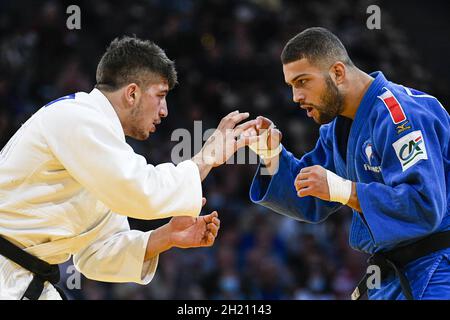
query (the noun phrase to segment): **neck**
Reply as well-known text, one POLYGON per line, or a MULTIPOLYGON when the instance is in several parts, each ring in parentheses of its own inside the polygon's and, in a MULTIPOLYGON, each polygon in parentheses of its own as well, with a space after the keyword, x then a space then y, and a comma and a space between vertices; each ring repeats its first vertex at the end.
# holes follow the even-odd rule
POLYGON ((352 70, 349 74, 348 84, 348 88, 343 103, 343 111, 341 115, 351 119, 354 119, 359 106, 364 96, 372 82, 374 80, 371 76, 355 67, 354 71, 352 70))

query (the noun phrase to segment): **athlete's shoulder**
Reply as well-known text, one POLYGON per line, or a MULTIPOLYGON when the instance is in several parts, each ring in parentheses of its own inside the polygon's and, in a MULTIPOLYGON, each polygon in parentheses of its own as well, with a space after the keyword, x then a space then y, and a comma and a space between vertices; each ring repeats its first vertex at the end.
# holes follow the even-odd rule
POLYGON ((444 116, 448 117, 448 114, 437 98, 433 96, 412 88, 392 83, 388 83, 390 84, 382 88, 378 95, 374 105, 374 109, 376 116, 384 118, 387 116, 395 125, 399 124, 408 119, 426 119, 433 120, 444 116))
POLYGON ((375 143, 379 150, 387 150, 394 151, 402 166, 402 170, 404 171, 415 163, 421 159, 428 159, 427 151, 445 148, 449 137, 448 131, 449 123, 449 115, 436 98, 425 93, 400 85, 390 83, 380 90, 373 107, 372 117, 373 121, 372 126, 372 133, 375 143), (414 158, 415 160, 410 162, 409 160, 414 158))
POLYGON ((98 114, 98 108, 95 107, 95 102, 89 94, 85 92, 77 92, 56 99, 50 102, 45 105, 38 111, 41 117, 46 118, 50 118, 53 120, 57 120, 59 117, 61 120, 74 121, 75 119, 86 118, 90 118, 98 114))

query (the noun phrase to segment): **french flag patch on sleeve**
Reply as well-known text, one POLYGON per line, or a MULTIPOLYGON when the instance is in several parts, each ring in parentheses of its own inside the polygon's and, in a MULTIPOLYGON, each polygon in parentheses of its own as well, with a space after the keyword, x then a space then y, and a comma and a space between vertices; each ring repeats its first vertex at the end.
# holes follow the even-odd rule
POLYGON ((394 124, 398 124, 406 120, 406 117, 402 107, 391 91, 386 88, 383 88, 386 90, 382 95, 378 96, 384 103, 390 114, 392 120, 393 120, 394 124))

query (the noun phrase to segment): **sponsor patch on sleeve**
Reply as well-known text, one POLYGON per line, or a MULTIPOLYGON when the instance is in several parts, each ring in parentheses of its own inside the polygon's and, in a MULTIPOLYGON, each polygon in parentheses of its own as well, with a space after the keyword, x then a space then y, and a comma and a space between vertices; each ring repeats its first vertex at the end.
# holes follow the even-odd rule
POLYGON ((409 168, 415 164, 419 161, 428 159, 426 150, 425 143, 421 130, 416 130, 402 137, 393 143, 392 145, 398 158, 400 162, 402 167, 402 172, 409 168))

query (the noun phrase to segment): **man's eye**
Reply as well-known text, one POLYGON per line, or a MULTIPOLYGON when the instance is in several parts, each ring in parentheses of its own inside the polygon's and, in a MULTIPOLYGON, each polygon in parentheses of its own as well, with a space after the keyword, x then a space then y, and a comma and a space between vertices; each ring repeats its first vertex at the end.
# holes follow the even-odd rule
POLYGON ((306 79, 300 79, 295 82, 295 86, 298 87, 305 85, 308 80, 306 79))

